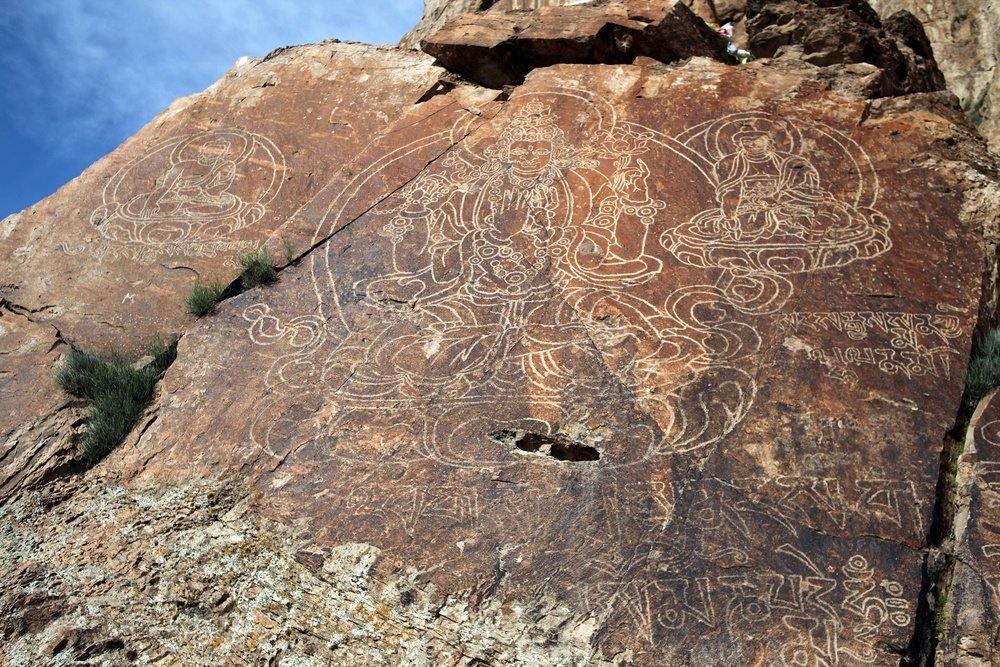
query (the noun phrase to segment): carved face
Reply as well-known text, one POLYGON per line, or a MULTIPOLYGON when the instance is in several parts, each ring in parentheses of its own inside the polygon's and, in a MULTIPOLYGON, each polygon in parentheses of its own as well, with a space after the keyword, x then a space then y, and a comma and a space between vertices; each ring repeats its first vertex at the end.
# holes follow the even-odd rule
POLYGON ((211 166, 224 158, 228 155, 230 148, 229 142, 221 140, 215 140, 205 144, 197 156, 196 159, 198 163, 207 166, 211 166))
POLYGON ((526 141, 522 140, 512 142, 509 149, 509 161, 514 172, 520 176, 531 176, 539 174, 547 167, 551 160, 553 147, 550 141, 526 141))
POLYGON ((740 147, 752 158, 760 159, 769 156, 773 151, 773 144, 770 137, 765 134, 759 134, 740 138, 740 147))

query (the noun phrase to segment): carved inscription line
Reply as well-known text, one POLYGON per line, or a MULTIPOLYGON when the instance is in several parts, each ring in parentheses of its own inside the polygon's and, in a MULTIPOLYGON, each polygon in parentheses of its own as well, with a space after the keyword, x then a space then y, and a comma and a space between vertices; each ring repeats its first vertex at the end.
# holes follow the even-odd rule
POLYGON ((896 628, 908 628, 912 620, 910 605, 899 582, 878 576, 863 554, 853 554, 837 569, 822 569, 792 544, 783 544, 775 551, 798 566, 785 572, 750 571, 714 577, 637 577, 620 589, 616 600, 628 615, 640 638, 652 647, 683 629, 689 632, 723 632, 734 639, 748 634, 757 635, 759 627, 771 627, 777 620, 783 628, 796 632, 776 647, 774 664, 783 667, 809 667, 875 663, 879 657, 876 644, 896 628))
POLYGON ((910 377, 928 375, 950 379, 952 364, 960 353, 949 342, 962 336, 959 319, 951 315, 918 313, 861 311, 857 312, 798 312, 785 314, 776 323, 790 333, 802 331, 836 331, 845 334, 850 340, 859 342, 871 339, 884 343, 880 346, 847 346, 828 349, 812 348, 807 352, 810 358, 818 361, 828 368, 835 377, 853 377, 847 366, 865 364, 874 365, 887 374, 902 374, 910 377))

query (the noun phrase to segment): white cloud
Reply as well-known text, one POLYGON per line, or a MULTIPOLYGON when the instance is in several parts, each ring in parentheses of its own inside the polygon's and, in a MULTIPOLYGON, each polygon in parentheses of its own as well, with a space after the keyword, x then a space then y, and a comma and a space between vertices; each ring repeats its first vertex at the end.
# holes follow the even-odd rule
POLYGON ((137 0, 114 2, 106 0, 8 0, 0 19, 0 39, 6 43, 0 55, 7 101, 0 110, 0 130, 37 134, 55 151, 72 154, 96 143, 110 147, 133 133, 176 98, 204 89, 221 76, 242 55, 262 56, 276 47, 334 38, 395 43, 418 19, 423 6, 420 0, 391 0, 376 4, 335 0, 137 0))

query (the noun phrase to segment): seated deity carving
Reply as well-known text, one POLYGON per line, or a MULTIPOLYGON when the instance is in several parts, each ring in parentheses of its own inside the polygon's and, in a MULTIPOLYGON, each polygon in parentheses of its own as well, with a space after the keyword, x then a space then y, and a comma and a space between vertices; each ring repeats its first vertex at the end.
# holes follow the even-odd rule
POLYGON ((564 284, 574 278, 595 284, 624 279, 647 280, 661 269, 661 262, 644 251, 653 216, 665 206, 648 195, 649 170, 643 161, 618 151, 614 156, 615 174, 593 188, 590 201, 573 201, 569 173, 596 165, 595 158, 609 158, 612 149, 607 146, 571 147, 550 108, 534 100, 523 107, 493 144, 477 155, 448 158, 446 172, 425 174, 401 193, 401 201, 381 231, 393 244, 393 271, 354 286, 371 304, 404 303, 414 306, 407 315, 379 335, 367 368, 354 371, 355 382, 380 383, 408 386, 441 383, 466 390, 468 375, 505 364, 517 366, 541 383, 587 383, 582 357, 597 353, 591 345, 581 345, 588 337, 573 309, 557 307, 564 284), (631 224, 640 231, 621 244, 619 228, 631 224))
POLYGON ((278 150, 262 137, 235 130, 218 130, 187 137, 168 140, 121 170, 104 189, 104 204, 92 212, 91 221, 106 240, 153 246, 225 239, 235 231, 258 222, 265 214, 265 203, 271 199, 280 187, 279 173, 284 169, 278 150), (254 200, 248 200, 238 194, 253 185, 252 181, 259 181, 254 200), (146 175, 151 169, 157 175, 151 185, 146 175), (256 154, 267 167, 249 161, 256 154))
POLYGON ((886 232, 889 224, 882 214, 838 196, 823 186, 819 171, 808 158, 796 152, 789 125, 761 115, 748 114, 731 122, 718 133, 727 138, 718 149, 729 151, 714 161, 711 172, 716 188, 717 205, 700 213, 690 220, 663 234, 661 242, 685 263, 708 267, 726 268, 734 271, 785 274, 831 267, 880 254, 891 246, 886 232))

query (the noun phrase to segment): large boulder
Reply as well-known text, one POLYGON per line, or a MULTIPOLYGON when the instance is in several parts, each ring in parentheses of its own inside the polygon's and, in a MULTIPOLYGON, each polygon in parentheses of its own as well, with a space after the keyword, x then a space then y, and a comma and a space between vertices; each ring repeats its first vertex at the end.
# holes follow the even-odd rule
MULTIPOLYGON (((741 666, 898 665, 931 657, 942 583, 933 564, 949 514, 946 436, 956 424, 973 336, 995 317, 996 165, 948 93, 879 97, 892 73, 869 61, 819 65, 794 57, 737 66, 703 56, 667 63, 644 54, 625 64, 535 62, 518 85, 500 90, 470 83, 412 52, 325 45, 372 61, 338 60, 311 91, 351 133, 343 141, 305 110, 305 129, 271 133, 282 156, 307 151, 321 179, 282 204, 254 242, 296 248, 274 284, 236 295, 196 322, 167 310, 150 324, 119 322, 126 340, 172 325, 183 334, 155 401, 123 444, 87 475, 37 462, 72 440, 74 409, 48 379, 67 342, 105 341, 107 314, 131 317, 130 299, 112 309, 110 298, 58 313, 18 301, 2 312, 1 327, 18 332, 11 349, 17 400, 0 394, 12 418, 34 424, 55 413, 49 447, 23 435, 0 451, 0 465, 20 461, 0 479, 0 614, 1 658, 12 664, 161 664, 741 666)), ((176 164, 153 143, 126 165, 166 159, 168 176, 228 155, 216 137, 176 164)), ((37 208, 54 211, 104 197, 108 186, 87 175, 37 208)), ((525 13, 526 23, 587 18, 605 6, 613 24, 622 4, 525 13)), ((121 253, 101 269, 152 282, 142 254, 121 253)), ((159 205, 188 202, 170 179, 152 178, 159 205)), ((24 284, 63 275, 27 255, 24 284)), ((203 94, 204 109, 242 98, 223 84, 203 94)), ((21 215, 9 239, 32 235, 32 215, 21 215)), ((183 128, 202 106, 160 117, 183 128)), ((272 116, 262 113, 244 131, 262 135, 272 116)), ((34 253, 64 242, 37 232, 34 253)), ((235 202, 262 191, 224 189, 235 202)), ((276 162, 246 158, 256 170, 276 162)), ((535 48, 516 37, 513 50, 535 48)))
POLYGON ((664 3, 641 0, 629 0, 625 2, 603 3, 597 6, 545 6, 531 12, 501 11, 497 8, 489 13, 464 14, 451 19, 439 30, 422 41, 420 47, 449 69, 467 76, 480 84, 496 88, 521 82, 531 69, 562 63, 628 63, 643 55, 665 63, 696 56, 724 58, 725 42, 679 0, 664 3))
POLYGON ((1000 69, 1000 43, 996 28, 1000 20, 1000 5, 991 0, 934 0, 919 2, 908 0, 872 0, 872 6, 886 17, 900 11, 911 12, 922 23, 949 88, 960 98, 963 109, 986 139, 994 152, 1000 152, 1000 69))
POLYGON ((879 95, 884 96, 943 90, 945 86, 944 78, 934 60, 929 43, 918 21, 905 12, 897 14, 883 25, 876 13, 864 0, 853 0, 849 2, 824 2, 809 0, 783 0, 779 2, 765 2, 754 0, 746 4, 746 30, 748 37, 748 47, 755 57, 776 57, 795 58, 820 66, 837 64, 868 63, 877 66, 884 75, 879 95))

